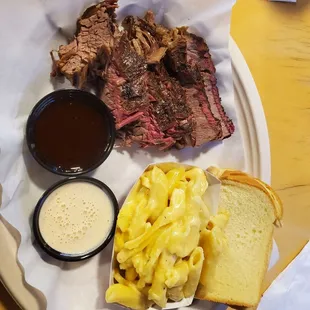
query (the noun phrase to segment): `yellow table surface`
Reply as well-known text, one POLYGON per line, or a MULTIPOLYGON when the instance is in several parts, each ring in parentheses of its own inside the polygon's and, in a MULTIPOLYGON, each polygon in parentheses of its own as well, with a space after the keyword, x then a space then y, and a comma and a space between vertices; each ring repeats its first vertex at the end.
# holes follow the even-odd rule
POLYGON ((251 71, 260 94, 266 116, 270 139, 272 172, 272 186, 278 193, 284 204, 284 228, 275 230, 275 237, 280 253, 280 260, 267 276, 265 283, 265 289, 271 282, 287 265, 298 253, 310 238, 310 0, 297 0, 297 4, 273 2, 261 0, 238 0, 232 15, 232 35, 243 54, 251 71))
MULTIPOLYGON (((272 175, 272 185, 276 190, 283 201, 285 210, 283 224, 283 229, 276 229, 275 236, 280 252, 280 259, 276 266, 270 271, 265 282, 265 289, 272 281, 300 251, 310 237, 310 0, 297 0, 297 4, 270 2, 266 0, 238 0, 233 10, 232 23, 232 35, 242 52, 249 66, 259 91, 264 108, 269 130, 271 149, 272 175)), ((0 284, 0 310, 14 310, 18 308, 0 284)))

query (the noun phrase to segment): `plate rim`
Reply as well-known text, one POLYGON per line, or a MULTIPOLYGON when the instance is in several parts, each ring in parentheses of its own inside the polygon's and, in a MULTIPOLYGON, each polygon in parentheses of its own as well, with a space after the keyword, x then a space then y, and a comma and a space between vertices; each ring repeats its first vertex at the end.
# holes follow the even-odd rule
MULTIPOLYGON (((250 104, 247 106, 243 106, 244 111, 246 111, 246 117, 245 119, 249 125, 250 119, 255 126, 247 126, 250 135, 255 137, 256 143, 253 145, 253 138, 249 141, 242 141, 245 143, 247 142, 251 144, 251 148, 244 148, 253 152, 247 156, 252 156, 254 163, 254 171, 248 171, 270 185, 271 181, 271 165, 270 144, 268 128, 264 110, 261 99, 256 86, 254 79, 243 55, 233 38, 231 36, 229 42, 229 47, 232 58, 233 77, 234 87, 236 83, 239 87, 238 94, 245 98, 241 103, 246 102, 250 104)), ((240 120, 238 115, 238 121, 240 120)))
MULTIPOLYGON (((242 115, 238 115, 238 122, 241 116, 246 123, 241 122, 242 132, 248 130, 247 134, 247 139, 243 137, 243 142, 250 145, 250 151, 246 156, 246 162, 251 160, 255 168, 247 167, 253 175, 260 178, 267 183, 270 183, 271 177, 271 162, 269 138, 267 124, 263 107, 255 82, 248 66, 239 48, 231 36, 229 39, 229 48, 231 56, 234 88, 236 88, 238 94, 241 98, 241 104, 247 102, 241 107, 243 108, 242 115), (255 126, 248 126, 251 122, 255 126)), ((23 284, 23 271, 17 262, 9 263, 11 267, 4 267, 3 263, 0 266, 0 281, 17 304, 21 309, 30 310, 40 309, 34 307, 36 297, 32 294, 31 289, 25 287, 25 292, 14 290, 15 282, 21 280, 23 284), (14 280, 12 280, 12 272, 3 272, 3 269, 11 270, 14 264, 15 272, 14 280), (28 304, 32 298, 33 306, 28 304)), ((0 239, 5 240, 7 248, 14 247, 12 254, 13 256, 17 254, 17 240, 14 245, 14 237, 10 234, 0 215, 0 239)))

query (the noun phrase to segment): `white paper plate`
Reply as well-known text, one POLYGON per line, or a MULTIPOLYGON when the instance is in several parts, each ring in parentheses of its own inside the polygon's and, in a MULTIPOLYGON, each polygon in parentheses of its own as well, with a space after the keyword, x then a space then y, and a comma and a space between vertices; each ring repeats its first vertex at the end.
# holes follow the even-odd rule
MULTIPOLYGON (((270 152, 268 132, 262 104, 253 79, 246 63, 242 55, 235 42, 231 38, 230 43, 230 48, 232 60, 236 109, 241 133, 243 140, 245 153, 246 171, 270 184, 270 175, 271 171, 270 164, 270 152)), ((44 296, 37 290, 33 288, 24 281, 22 270, 16 260, 17 247, 20 239, 18 233, 0 217, 0 243, 1 253, 0 278, 18 304, 25 310, 40 310, 45 309, 46 302, 44 296)))

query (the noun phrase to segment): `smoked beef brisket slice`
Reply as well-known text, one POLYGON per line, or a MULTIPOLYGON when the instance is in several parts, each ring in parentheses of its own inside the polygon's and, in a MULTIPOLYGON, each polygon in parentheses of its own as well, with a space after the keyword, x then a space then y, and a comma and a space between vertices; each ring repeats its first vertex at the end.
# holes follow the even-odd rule
POLYGON ((201 72, 202 77, 204 82, 205 89, 211 108, 213 115, 217 118, 221 120, 222 132, 221 140, 230 137, 234 132, 235 128, 233 123, 231 119, 227 116, 225 111, 222 105, 221 104, 221 100, 219 94, 218 89, 216 85, 217 81, 215 75, 210 74, 207 72, 201 72))
POLYGON ((199 56, 199 51, 196 51, 195 59, 197 59, 194 65, 188 62, 192 60, 188 57, 188 44, 186 36, 183 33, 187 31, 183 27, 178 35, 176 37, 174 32, 174 38, 170 43, 168 47, 167 55, 165 58, 165 63, 170 73, 178 79, 186 92, 186 99, 188 106, 192 109, 194 118, 196 125, 194 132, 193 130, 192 138, 195 142, 194 146, 198 146, 209 141, 220 139, 222 135, 221 124, 218 118, 214 117, 204 86, 204 82, 202 78, 201 73, 197 65, 198 61, 202 62, 200 54, 199 56))
POLYGON ((115 22, 115 8, 117 8, 117 0, 107 0, 87 9, 77 22, 77 29, 76 36, 70 44, 66 45, 61 45, 58 52, 59 60, 54 61, 54 69, 61 74, 65 75, 71 82, 75 86, 79 88, 83 87, 85 85, 89 72, 95 68, 98 72, 98 67, 103 70, 106 64, 102 63, 98 66, 97 60, 105 62, 109 57, 112 51, 114 43, 114 35, 116 35, 118 31, 115 22))
POLYGON ((193 85, 202 80, 211 111, 214 117, 220 121, 222 134, 217 138, 222 139, 230 136, 234 131, 234 126, 232 122, 226 114, 220 100, 218 89, 216 84, 215 69, 208 47, 204 40, 202 38, 188 32, 184 26, 183 28, 176 28, 173 39, 170 43, 165 62, 171 73, 176 75, 182 85, 193 85))
MULTIPOLYGON (((158 49, 165 48, 166 50, 159 52, 159 59, 161 59, 168 49, 168 56, 164 58, 171 61, 165 61, 165 65, 170 69, 170 73, 172 73, 183 86, 188 88, 182 90, 181 93, 187 92, 180 104, 171 102, 169 105, 184 108, 185 105, 190 111, 186 126, 192 129, 191 139, 188 139, 188 132, 184 134, 187 145, 197 146, 209 141, 218 139, 222 137, 220 118, 215 118, 212 113, 211 107, 204 89, 204 81, 197 66, 188 64, 188 60, 193 58, 196 64, 201 62, 200 67, 208 67, 209 72, 215 72, 215 70, 211 57, 205 58, 205 45, 202 45, 203 39, 197 38, 201 40, 199 45, 194 47, 198 48, 189 58, 186 53, 193 53, 188 47, 187 31, 185 27, 181 28, 169 29, 154 23, 154 12, 148 11, 143 19, 138 17, 129 16, 124 19, 123 26, 128 32, 133 46, 139 54, 143 55, 148 60, 150 54, 154 55, 158 49), (190 96, 194 96, 191 100, 190 96)), ((158 112, 160 108, 165 115, 174 115, 161 105, 159 105, 158 112)), ((175 130, 174 128, 166 133, 171 133, 175 130)), ((157 94, 164 92, 162 88, 157 94)))
POLYGON ((120 39, 116 42, 114 51, 113 51, 106 75, 106 82, 102 90, 101 98, 109 108, 113 114, 115 119, 117 130, 135 120, 134 115, 139 112, 143 113, 144 110, 147 110, 149 104, 146 92, 146 80, 147 68, 143 58, 140 56, 132 49, 126 33, 123 33, 120 39))
MULTIPOLYGON (((219 120, 213 116, 204 88, 202 77, 196 66, 191 66, 187 64, 187 40, 184 34, 187 33, 186 28, 167 29, 161 25, 155 24, 153 12, 148 11, 143 19, 130 17, 124 20, 124 24, 133 36, 138 27, 140 32, 150 34, 156 39, 157 47, 163 47, 167 48, 168 52, 165 63, 170 73, 183 85, 183 90, 180 86, 178 92, 183 94, 183 101, 181 100, 184 104, 174 104, 184 110, 184 105, 190 111, 187 118, 183 120, 186 126, 190 129, 183 137, 186 142, 182 141, 179 147, 186 145, 197 146, 209 141, 221 138, 221 126, 219 120), (191 130, 191 135, 187 134, 191 130)), ((197 51, 199 61, 204 61, 202 51, 197 51)), ((175 81, 173 77, 170 78, 175 81)))
POLYGON ((207 97, 210 104, 211 110, 213 114, 216 118, 220 120, 221 124, 222 132, 220 139, 228 138, 234 131, 234 127, 233 123, 226 114, 222 105, 221 104, 221 100, 219 95, 215 73, 215 68, 210 55, 208 47, 204 40, 202 38, 190 33, 186 33, 187 49, 187 63, 192 67, 197 67, 202 77, 207 97))
POLYGON ((195 125, 193 119, 192 111, 187 104, 184 90, 177 81, 169 76, 163 65, 158 65, 154 72, 149 72, 148 87, 148 91, 151 99, 152 111, 159 126, 166 136, 171 137, 176 141, 176 147, 181 148, 187 145, 193 146, 195 142, 191 140, 191 134, 195 125))
POLYGON ((174 145, 175 141, 172 137, 168 137, 160 128, 157 122, 150 99, 150 95, 148 92, 148 85, 151 73, 147 71, 147 66, 144 58, 139 55, 132 47, 125 31, 122 36, 116 44, 107 70, 106 83, 102 90, 101 98, 107 105, 110 109, 115 119, 119 137, 124 141, 125 145, 130 146, 133 142, 137 142, 143 147, 155 145, 161 148, 168 148, 174 145))
MULTIPOLYGON (((166 47, 161 47, 160 42, 155 36, 155 31, 156 23, 148 24, 148 21, 137 17, 129 16, 124 19, 122 24, 127 31, 132 46, 139 55, 143 56, 148 66, 148 90, 151 100, 152 112, 160 128, 166 136, 171 137, 177 141, 176 146, 180 148, 189 145, 193 146, 193 141, 190 139, 193 128, 193 118, 191 110, 187 104, 184 90, 176 79, 170 76, 161 61, 167 49, 166 47)), ((153 19, 153 13, 149 12, 145 15, 149 18, 153 19)))
POLYGON ((213 116, 210 112, 207 106, 207 102, 204 97, 205 97, 204 92, 199 89, 195 87, 184 87, 185 91, 187 104, 189 105, 193 113, 195 122, 195 126, 193 128, 192 136, 192 140, 194 140, 194 146, 199 146, 203 144, 212 140, 217 139, 221 132, 217 129, 217 123, 214 124, 214 126, 210 125, 214 122, 218 122, 213 116), (205 113, 201 111, 204 109, 205 113))

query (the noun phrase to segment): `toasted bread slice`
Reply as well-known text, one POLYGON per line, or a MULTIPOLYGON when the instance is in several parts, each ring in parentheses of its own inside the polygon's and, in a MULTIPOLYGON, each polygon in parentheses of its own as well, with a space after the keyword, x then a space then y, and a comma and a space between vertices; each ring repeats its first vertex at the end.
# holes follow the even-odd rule
POLYGON ((228 211, 230 215, 229 221, 225 229, 225 233, 227 240, 227 245, 219 255, 215 258, 205 253, 208 264, 201 276, 200 284, 196 293, 197 298, 223 303, 235 306, 252 307, 256 306, 259 302, 261 295, 262 283, 266 273, 272 248, 272 239, 274 227, 274 223, 281 220, 283 212, 282 204, 279 198, 273 190, 267 184, 240 171, 225 170, 212 167, 208 170, 222 181, 222 185, 219 210, 224 209, 228 211))

